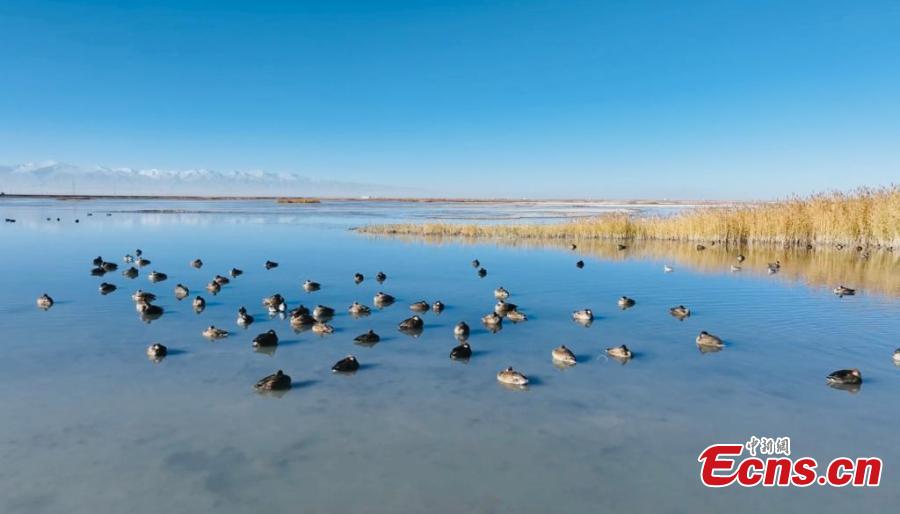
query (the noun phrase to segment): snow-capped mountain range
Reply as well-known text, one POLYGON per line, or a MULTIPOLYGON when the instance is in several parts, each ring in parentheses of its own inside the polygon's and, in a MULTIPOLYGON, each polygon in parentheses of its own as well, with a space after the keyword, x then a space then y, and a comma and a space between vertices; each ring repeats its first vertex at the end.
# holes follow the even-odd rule
POLYGON ((147 195, 259 196, 400 196, 416 194, 413 188, 395 188, 383 185, 348 182, 326 179, 315 179, 291 173, 278 173, 260 170, 240 171, 221 171, 205 169, 175 170, 152 169, 116 168, 101 166, 88 167, 53 161, 35 163, 26 163, 15 165, 0 165, 0 190, 8 194, 147 195))

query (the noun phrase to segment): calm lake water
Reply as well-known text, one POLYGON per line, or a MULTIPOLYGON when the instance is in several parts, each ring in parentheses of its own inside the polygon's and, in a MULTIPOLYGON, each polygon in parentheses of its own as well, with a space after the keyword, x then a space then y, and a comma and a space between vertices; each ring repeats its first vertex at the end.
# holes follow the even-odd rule
POLYGON ((865 259, 853 252, 797 254, 749 249, 743 272, 728 271, 737 251, 712 248, 702 253, 676 245, 638 245, 619 253, 613 243, 582 244, 579 249, 471 241, 375 238, 347 230, 364 223, 430 219, 547 220, 571 215, 569 206, 477 206, 355 203, 285 206, 262 202, 67 202, 0 199, 0 214, 18 221, 0 225, 0 309, 3 352, 0 371, 0 513, 189 512, 428 513, 765 512, 890 512, 900 507, 897 436, 900 371, 890 357, 900 343, 897 256, 883 252, 865 259), (877 456, 885 460, 880 488, 706 489, 699 484, 697 454, 712 443, 740 443, 752 436, 791 436, 793 455, 818 458, 877 456), (334 334, 294 333, 286 320, 268 319, 260 299, 280 291, 290 306, 334 306, 334 334), (494 305, 492 290, 501 284, 530 319, 490 334, 478 321, 494 305), (407 305, 421 299, 448 304, 443 314, 426 313, 424 333, 416 339, 396 331, 396 323, 412 314, 407 305), (450 361, 453 325, 462 319, 471 325, 474 356, 468 363, 450 361), (129 295, 138 288, 155 292, 166 314, 151 323, 141 322, 129 295), (829 388, 823 379, 831 370, 859 367, 866 381, 856 393, 829 388), (251 385, 279 368, 293 377, 294 388, 282 395, 256 394, 251 385), (397 297, 397 303, 358 320, 345 313, 354 299, 369 305, 380 289, 397 297), (499 386, 495 373, 508 365, 524 371, 534 382, 525 392, 499 386), (122 256, 140 247, 151 262, 133 281, 122 276, 122 256), (693 339, 701 329, 723 336, 727 346, 718 353, 699 353, 693 339), (561 343, 573 349, 581 362, 567 370, 553 366, 549 351, 561 343), (236 266, 246 271, 214 297, 203 289, 206 282, 236 266), (177 282, 207 299, 207 309, 198 315, 172 292, 177 282), (271 328, 283 340, 273 353, 253 352, 250 339, 271 328), (363 368, 353 376, 332 376, 331 365, 351 352, 358 356, 363 368), (603 356, 604 348, 625 343, 637 354, 626 366, 603 356), (88 273, 97 254, 121 266, 101 279, 88 273), (588 307, 598 318, 589 328, 572 322, 570 311, 588 307), (372 328, 383 337, 373 348, 355 345, 352 338, 372 328), (200 332, 211 324, 233 331, 227 339, 209 342, 200 332), (157 364, 144 351, 154 341, 169 346, 170 355, 157 364), (236 310, 244 304, 257 321, 246 330, 235 325, 236 310), (691 307, 694 315, 680 323, 666 312, 677 303, 691 307), (57 301, 49 311, 37 310, 34 299, 46 291, 57 301), (840 299, 830 292, 839 280, 860 292, 840 299), (323 284, 321 291, 306 294, 300 286, 307 277, 323 284), (168 280, 152 285, 145 276, 153 269, 168 273, 168 280), (637 299, 635 307, 622 311, 615 303, 622 294, 637 299), (765 262, 781 258, 782 273, 766 275, 765 262), (489 274, 481 280, 469 263, 479 258, 489 274), (104 280, 120 288, 105 297, 96 288, 104 280), (199 271, 188 264, 198 256, 206 263, 199 271), (281 263, 275 270, 262 268, 267 258, 281 263), (381 286, 373 278, 379 270, 389 276, 381 286), (354 285, 355 271, 367 278, 354 285))

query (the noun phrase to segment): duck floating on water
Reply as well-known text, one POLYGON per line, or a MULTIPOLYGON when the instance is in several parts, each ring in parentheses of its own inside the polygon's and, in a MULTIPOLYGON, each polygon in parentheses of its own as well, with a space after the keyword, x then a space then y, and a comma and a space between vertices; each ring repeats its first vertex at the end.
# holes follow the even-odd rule
POLYGON ((510 295, 510 292, 503 287, 501 286, 494 290, 494 296, 496 299, 503 300, 507 299, 510 295))
POLYGON ((733 265, 733 263, 730 267, 730 270, 733 272, 737 272, 742 271, 742 267, 737 265, 733 265))
POLYGON ((383 292, 379 292, 373 297, 373 302, 377 307, 381 307, 390 305, 394 303, 396 299, 391 295, 383 292))
POLYGON ((269 260, 267 260, 264 265, 264 266, 266 270, 270 270, 279 266, 280 265, 276 262, 269 260))
POLYGON ((124 270, 122 273, 123 276, 130 279, 136 278, 139 274, 139 273, 138 269, 132 266, 124 270))
POLYGON ((736 260, 740 263, 744 262, 745 258, 746 257, 742 254, 738 254, 740 255, 737 255, 736 260))
POLYGON ((214 280, 209 282, 206 286, 206 290, 211 293, 211 294, 216 295, 221 291, 221 284, 220 284, 214 280))
POLYGON ((224 276, 218 274, 214 277, 213 281, 221 286, 226 285, 230 283, 230 279, 224 276))
POLYGON ((624 344, 617 347, 612 347, 605 350, 607 355, 613 358, 624 360, 631 359, 633 356, 633 352, 624 344))
POLYGON ((506 319, 507 319, 515 323, 527 321, 527 317, 525 313, 522 312, 517 309, 511 310, 506 313, 506 319))
POLYGON ((363 282, 364 280, 364 275, 360 273, 355 273, 354 276, 354 282, 355 284, 359 284, 363 282))
POLYGON ((135 262, 139 267, 143 267, 147 266, 151 264, 151 261, 147 259, 141 258, 136 258, 135 262))
POLYGON ((118 287, 113 284, 104 282, 99 285, 99 292, 103 295, 107 295, 115 291, 118 287))
POLYGON ((478 268, 481 266, 480 261, 477 259, 475 259, 471 261, 471 263, 472 267, 477 269, 478 268))
POLYGON ((200 313, 205 309, 206 303, 205 299, 198 295, 194 299, 192 302, 192 306, 195 312, 200 313))
POLYGON ((422 319, 417 315, 415 315, 402 321, 398 325, 399 330, 407 330, 411 331, 418 330, 422 330, 424 327, 424 323, 422 319))
POLYGON ((352 315, 357 316, 366 316, 371 314, 371 310, 367 305, 361 304, 357 302, 353 302, 347 311, 352 315))
POLYGON ((505 384, 519 387, 528 385, 529 381, 527 376, 511 367, 509 367, 497 373, 497 380, 502 383, 505 384))
POLYGON ((235 278, 243 274, 243 271, 237 268, 232 268, 229 273, 232 278, 235 278))
POLYGON ((664 272, 666 273, 670 273, 674 271, 674 270, 675 269, 668 265, 664 265, 663 268, 664 272))
POLYGON ((241 306, 238 311, 236 323, 241 326, 246 327, 252 324, 254 320, 253 316, 249 314, 244 306, 241 306))
POLYGON ((307 292, 314 292, 320 290, 321 286, 319 283, 310 280, 306 280, 303 285, 303 289, 307 292))
POLYGON ((489 326, 498 326, 502 324, 502 317, 495 312, 492 312, 480 318, 483 324, 489 326))
POLYGON ((151 321, 157 319, 163 315, 164 311, 161 307, 152 304, 146 301, 137 302, 136 307, 143 321, 151 321))
POLYGON ((585 268, 584 267, 585 264, 583 260, 580 260, 576 262, 576 267, 579 269, 585 268))
POLYGON ((632 307, 636 304, 635 300, 626 296, 623 296, 618 299, 617 304, 622 310, 632 307))
POLYGON ((262 302, 264 306, 266 306, 270 313, 273 314, 281 312, 285 312, 287 307, 284 298, 279 294, 277 293, 265 298, 264 298, 262 302))
POLYGON ((44 293, 44 294, 37 298, 36 303, 39 308, 46 310, 52 307, 54 303, 54 301, 48 294, 44 293))
POLYGON ((839 297, 855 295, 856 291, 857 290, 841 285, 840 285, 833 290, 834 294, 839 296, 839 297))
POLYGON ((567 365, 575 365, 577 361, 576 357, 573 352, 564 345, 560 345, 560 346, 553 349, 551 353, 552 359, 555 363, 559 363, 567 365))
POLYGON ((169 277, 164 273, 153 270, 148 276, 148 281, 155 283, 163 281, 169 277))
POLYGON ((179 301, 185 298, 190 295, 189 289, 185 286, 179 283, 175 286, 174 291, 175 296, 179 301))
POLYGON ((593 321, 594 317, 591 309, 582 309, 584 310, 573 311, 572 316, 575 321, 584 322, 589 322, 593 321))
POLYGON ((191 266, 196 269, 199 269, 203 267, 203 262, 201 259, 197 258, 198 259, 194 259, 191 263, 191 266))
POLYGON ((480 278, 483 278, 487 276, 487 270, 483 267, 478 269, 477 273, 480 278))
POLYGON ((717 336, 710 334, 705 331, 701 331, 696 338, 696 344, 699 346, 720 348, 724 346, 723 340, 717 336))
POLYGON ((263 333, 257 335, 252 341, 252 345, 255 347, 267 347, 276 346, 279 340, 277 335, 275 331, 271 329, 263 333))
POLYGON ((438 301, 433 302, 432 306, 431 307, 432 311, 436 314, 440 314, 445 308, 445 307, 444 303, 438 300, 438 301))
POLYGON ((450 358, 456 360, 463 360, 467 361, 471 358, 472 354, 471 348, 468 342, 463 342, 463 343, 453 348, 450 353, 450 358))
POLYGON ((332 334, 334 331, 334 327, 324 322, 315 322, 312 327, 312 331, 317 334, 323 335, 324 334, 332 334))
POLYGON ((507 302, 503 300, 499 300, 494 307, 494 311, 497 315, 501 316, 505 316, 510 312, 518 309, 518 306, 515 304, 507 302))
POLYGON ((409 306, 409 309, 415 312, 424 312, 429 310, 429 306, 428 302, 424 300, 419 301, 414 303, 409 306))
POLYGON ((354 338, 354 342, 362 344, 374 344, 380 342, 380 336, 372 330, 370 330, 354 338))
POLYGON ((670 315, 683 320, 685 318, 690 317, 691 313, 690 309, 682 305, 678 305, 678 306, 670 308, 669 311, 670 315))
POLYGON ((146 353, 149 357, 156 359, 164 357, 167 355, 167 347, 163 345, 158 343, 154 343, 147 348, 146 353))
POLYGON ((470 333, 470 327, 463 321, 461 321, 455 325, 454 330, 454 336, 458 339, 462 340, 468 338, 470 333))
POLYGON ((826 377, 826 381, 830 384, 839 385, 858 385, 862 383, 862 377, 860 371, 857 369, 844 369, 842 370, 834 371, 826 377))
POLYGON ((380 271, 376 274, 376 281, 380 284, 384 282, 387 278, 387 275, 380 271))
POLYGON ((202 336, 212 339, 219 339, 227 337, 230 333, 228 331, 220 328, 215 327, 214 325, 211 325, 202 332, 202 336))
POLYGON ((258 381, 253 387, 258 391, 281 391, 290 389, 292 386, 292 381, 289 375, 284 374, 282 370, 278 370, 276 373, 267 376, 258 381))
POLYGON ((314 318, 318 320, 329 319, 335 316, 335 309, 322 305, 317 305, 314 309, 312 314, 314 318))
POLYGON ((358 371, 360 367, 360 365, 357 359, 354 355, 348 355, 348 356, 338 361, 332 368, 332 372, 337 373, 352 373, 358 371))
POLYGON ((156 295, 150 292, 146 292, 140 289, 139 289, 134 293, 132 295, 132 300, 136 302, 152 302, 157 299, 156 295))

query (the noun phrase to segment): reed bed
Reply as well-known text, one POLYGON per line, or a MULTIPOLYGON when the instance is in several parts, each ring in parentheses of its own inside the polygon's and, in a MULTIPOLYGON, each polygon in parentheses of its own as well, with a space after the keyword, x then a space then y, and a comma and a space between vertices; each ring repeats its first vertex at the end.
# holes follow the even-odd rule
POLYGON ((900 186, 893 185, 880 188, 863 188, 847 193, 837 192, 823 193, 804 198, 796 197, 776 202, 724 207, 702 207, 671 216, 652 216, 646 217, 617 213, 553 224, 511 224, 489 225, 438 223, 414 224, 373 225, 359 228, 360 232, 375 234, 511 239, 570 240, 610 239, 615 240, 662 240, 692 242, 719 242, 729 244, 779 244, 787 246, 836 245, 875 247, 900 247, 900 186))
POLYGON ((321 202, 321 200, 316 198, 294 197, 283 197, 277 199, 277 203, 282 204, 317 204, 321 202))

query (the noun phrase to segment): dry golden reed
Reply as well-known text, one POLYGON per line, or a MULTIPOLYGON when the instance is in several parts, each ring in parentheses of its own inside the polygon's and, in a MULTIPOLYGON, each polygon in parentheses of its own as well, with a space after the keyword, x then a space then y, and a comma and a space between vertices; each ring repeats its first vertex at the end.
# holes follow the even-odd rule
POLYGON ((645 217, 616 213, 552 224, 485 225, 440 223, 361 226, 360 232, 376 234, 393 234, 427 236, 454 236, 483 238, 588 240, 593 239, 635 240, 714 241, 730 244, 764 243, 790 245, 853 245, 895 247, 900 246, 900 186, 895 185, 879 188, 863 188, 849 193, 835 192, 819 194, 804 198, 792 198, 776 202, 722 207, 702 207, 671 216, 655 216, 645 217))

